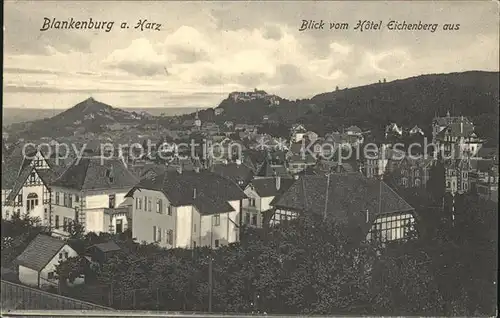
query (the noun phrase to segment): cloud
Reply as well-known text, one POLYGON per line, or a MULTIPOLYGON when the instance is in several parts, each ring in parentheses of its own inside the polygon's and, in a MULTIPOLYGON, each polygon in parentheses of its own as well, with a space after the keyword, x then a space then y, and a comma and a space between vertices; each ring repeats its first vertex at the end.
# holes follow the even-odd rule
POLYGON ((63 74, 64 72, 57 71, 55 70, 35 69, 31 69, 14 67, 6 67, 3 69, 4 73, 23 74, 52 74, 54 75, 63 74))
POLYGON ((6 53, 19 54, 52 55, 51 46, 60 52, 67 53, 73 51, 85 52, 89 53, 91 48, 90 44, 90 40, 83 35, 69 31, 54 30, 43 32, 40 31, 44 21, 43 15, 33 12, 33 15, 28 15, 27 12, 33 11, 33 7, 26 3, 10 3, 6 3, 4 7, 4 49, 6 53))
POLYGON ((263 33, 263 37, 266 39, 277 40, 277 41, 281 39, 283 35, 283 32, 280 26, 278 25, 267 25, 264 29, 263 33))
POLYGON ((300 69, 296 65, 290 64, 280 64, 276 69, 276 74, 273 79, 273 82, 277 84, 283 84, 287 85, 304 82, 305 78, 300 69))
MULTIPOLYGON (((330 90, 334 87, 351 87, 375 82, 383 77, 389 80, 427 73, 440 73, 474 69, 485 70, 498 70, 498 6, 490 3, 472 4, 442 2, 416 3, 391 3, 321 2, 217 2, 192 4, 183 2, 152 2, 145 6, 131 1, 120 4, 121 12, 116 11, 116 4, 109 3, 87 2, 82 6, 74 2, 61 2, 56 5, 50 2, 9 2, 5 4, 4 67, 5 98, 13 102, 23 104, 25 99, 44 100, 41 96, 46 93, 56 104, 75 101, 76 97, 95 92, 112 96, 118 104, 136 103, 144 95, 145 103, 154 103, 154 95, 161 101, 160 92, 185 96, 186 105, 194 101, 193 93, 202 91, 212 94, 226 94, 233 90, 244 90, 258 87, 287 98, 301 98, 330 90), (461 23, 461 30, 454 32, 413 32, 297 31, 302 19, 308 19, 341 22, 346 21, 353 27, 359 19, 390 20, 428 23, 461 23), (112 20, 116 22, 113 32, 105 33, 54 30, 39 32, 44 16, 61 18, 112 20), (119 21, 137 22, 138 17, 162 24, 162 32, 152 32, 118 29, 119 21), (57 92, 67 97, 59 98, 57 92)), ((197 97, 196 103, 217 103, 210 94, 205 101, 197 97)), ((182 97, 175 97, 175 101, 167 97, 168 101, 182 106, 182 97)))
POLYGON ((103 62, 107 67, 122 70, 130 74, 138 76, 150 76, 165 73, 166 56, 158 53, 150 42, 150 41, 144 38, 134 40, 126 49, 118 49, 112 52, 103 62))

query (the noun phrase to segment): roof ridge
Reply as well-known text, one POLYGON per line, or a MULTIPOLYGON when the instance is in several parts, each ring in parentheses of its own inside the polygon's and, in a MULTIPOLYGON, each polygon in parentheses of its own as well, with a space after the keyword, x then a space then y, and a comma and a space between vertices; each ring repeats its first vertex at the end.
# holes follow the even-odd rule
MULTIPOLYGON (((411 208, 411 210, 414 210, 413 206, 411 205, 400 195, 387 184, 383 181, 380 181, 380 184, 384 186, 384 187, 389 189, 391 193, 395 195, 398 199, 402 200, 407 206, 411 208)), ((380 190, 380 203, 382 200, 382 194, 380 190)))
POLYGON ((88 170, 90 166, 91 160, 93 158, 81 158, 83 159, 87 159, 83 164, 85 165, 84 174, 84 178, 81 185, 79 185, 79 190, 81 190, 83 189, 88 177, 88 170))
POLYGON ((68 243, 50 235, 39 233, 28 245, 24 250, 16 259, 17 260, 19 256, 23 255, 26 250, 33 245, 34 245, 36 240, 39 239, 44 238, 54 242, 57 242, 62 244, 59 248, 54 254, 50 256, 47 261, 43 266, 44 268, 61 249, 63 247, 68 243))

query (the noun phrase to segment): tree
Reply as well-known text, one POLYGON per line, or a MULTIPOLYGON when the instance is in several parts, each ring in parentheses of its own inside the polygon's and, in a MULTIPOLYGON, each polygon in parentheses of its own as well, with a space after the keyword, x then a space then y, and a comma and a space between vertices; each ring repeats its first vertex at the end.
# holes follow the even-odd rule
POLYGON ((85 232, 84 228, 82 224, 78 222, 71 222, 68 226, 67 230, 69 234, 69 238, 72 239, 83 239, 84 233, 85 232))
POLYGON ((83 276, 85 268, 83 259, 80 255, 76 257, 70 257, 56 265, 56 274, 59 281, 61 287, 66 287, 67 282, 74 283, 76 279, 83 276))

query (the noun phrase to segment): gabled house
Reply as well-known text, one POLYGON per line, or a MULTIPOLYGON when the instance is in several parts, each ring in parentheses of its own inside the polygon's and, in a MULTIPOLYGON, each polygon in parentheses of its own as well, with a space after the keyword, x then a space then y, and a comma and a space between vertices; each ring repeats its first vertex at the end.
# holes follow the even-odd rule
POLYGON ((387 138, 391 136, 402 136, 403 134, 403 128, 399 126, 395 123, 391 123, 387 125, 385 131, 385 137, 387 138))
POLYGON ((457 193, 461 194, 470 191, 471 187, 469 179, 470 174, 472 170, 472 163, 470 158, 466 157, 460 159, 453 159, 445 161, 445 181, 446 191, 454 195, 457 193))
POLYGON ((255 177, 246 187, 244 191, 248 198, 249 199, 243 201, 242 214, 242 223, 248 226, 257 227, 261 228, 263 225, 263 215, 271 208, 270 203, 275 197, 288 189, 294 181, 293 179, 282 178, 279 176, 267 176, 265 177, 255 177))
POLYGON ((302 176, 293 183, 290 188, 281 195, 276 197, 271 203, 274 209, 268 216, 269 224, 272 225, 291 220, 309 213, 321 215, 327 220, 333 220, 337 222, 345 223, 364 229, 367 240, 393 241, 407 239, 415 226, 415 213, 413 208, 387 185, 383 181, 365 178, 361 173, 339 173, 316 176, 302 176))
POLYGON ((474 132, 474 124, 467 118, 462 116, 458 117, 450 117, 449 111, 446 117, 435 118, 433 122, 433 143, 437 146, 436 159, 439 152, 446 157, 449 158, 453 157, 455 159, 459 158, 463 155, 471 156, 475 156, 482 146, 483 142, 474 132))
POLYGON ((301 142, 304 137, 304 135, 308 132, 302 124, 295 124, 291 129, 291 136, 290 138, 292 143, 295 142, 301 142))
POLYGON ((478 159, 476 160, 471 160, 472 170, 469 174, 469 181, 471 186, 471 190, 474 190, 480 196, 488 200, 491 200, 497 202, 498 200, 498 184, 499 178, 498 159, 478 159))
POLYGON ((399 183, 402 187, 407 188, 425 188, 428 180, 430 179, 430 171, 434 161, 432 158, 414 158, 410 156, 406 156, 401 160, 400 160, 396 169, 399 170, 401 176, 400 177, 399 183))
POLYGON ((416 125, 411 129, 409 131, 409 135, 419 135, 423 136, 425 135, 422 129, 420 128, 416 125))
POLYGON ((52 230, 55 235, 67 235, 71 225, 76 222, 82 226, 85 232, 108 232, 115 233, 117 229, 127 230, 128 220, 127 213, 122 209, 115 211, 125 200, 125 196, 139 181, 126 167, 120 159, 110 159, 102 157, 84 157, 75 160, 53 184, 53 198, 51 224, 52 230))
POLYGON ((32 217, 38 217, 44 226, 49 224, 51 209, 51 184, 54 180, 61 172, 62 166, 58 166, 56 160, 52 160, 41 151, 37 150, 29 153, 24 157, 18 157, 12 158, 2 166, 3 173, 2 178, 2 218, 9 219, 15 213, 22 215, 28 214, 32 217))
MULTIPOLYGON (((78 256, 77 252, 64 241, 57 238, 42 234, 39 234, 15 260, 14 262, 18 267, 19 280, 24 284, 41 288, 45 288, 53 286, 57 287, 59 282, 56 273, 56 267, 60 262, 72 257, 78 256)), ((83 283, 84 278, 77 278, 73 284, 78 284, 83 283)))
POLYGON ((247 198, 242 189, 235 183, 229 179, 208 171, 173 171, 151 179, 143 180, 126 195, 133 200, 132 215, 132 236, 138 240, 150 243, 157 243, 160 247, 173 248, 192 248, 203 246, 217 247, 239 241, 242 201, 247 198))

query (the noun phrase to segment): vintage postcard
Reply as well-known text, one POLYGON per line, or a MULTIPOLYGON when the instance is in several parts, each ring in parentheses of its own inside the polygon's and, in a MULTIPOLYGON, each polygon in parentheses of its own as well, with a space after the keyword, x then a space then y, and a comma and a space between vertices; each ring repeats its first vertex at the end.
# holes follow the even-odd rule
POLYGON ((4 62, 3 67, 1 301, 2 315, 171 316, 319 315, 334 316, 497 316, 499 53, 499 1, 19 1, 7 0, 4 4, 4 62))

